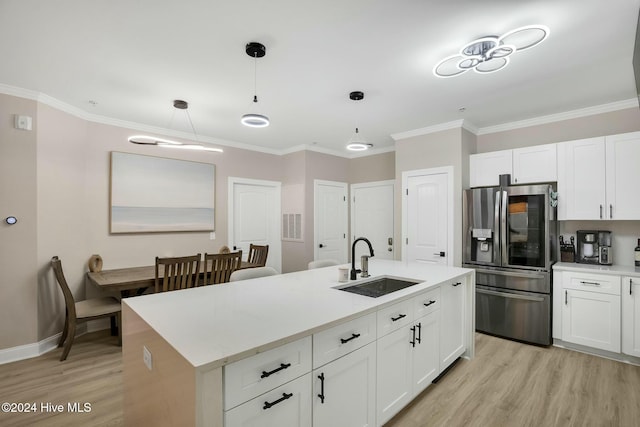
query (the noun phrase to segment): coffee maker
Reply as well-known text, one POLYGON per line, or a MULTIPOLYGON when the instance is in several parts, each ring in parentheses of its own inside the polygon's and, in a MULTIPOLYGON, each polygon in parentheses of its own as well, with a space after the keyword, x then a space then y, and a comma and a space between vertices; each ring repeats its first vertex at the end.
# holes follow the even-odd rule
POLYGON ((580 263, 610 265, 612 264, 611 237, 611 231, 585 230, 577 230, 577 248, 578 256, 576 262, 580 263))

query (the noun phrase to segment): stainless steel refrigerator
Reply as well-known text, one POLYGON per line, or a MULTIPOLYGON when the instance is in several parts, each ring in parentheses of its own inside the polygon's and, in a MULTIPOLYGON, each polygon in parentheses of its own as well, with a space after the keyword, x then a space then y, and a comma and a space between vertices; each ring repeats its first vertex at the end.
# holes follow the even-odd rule
POLYGON ((468 189, 464 192, 463 215, 463 266, 476 269, 476 330, 499 336, 536 344, 551 345, 551 310, 552 278, 551 269, 557 250, 556 238, 557 230, 554 187, 550 184, 539 185, 513 186, 468 189))

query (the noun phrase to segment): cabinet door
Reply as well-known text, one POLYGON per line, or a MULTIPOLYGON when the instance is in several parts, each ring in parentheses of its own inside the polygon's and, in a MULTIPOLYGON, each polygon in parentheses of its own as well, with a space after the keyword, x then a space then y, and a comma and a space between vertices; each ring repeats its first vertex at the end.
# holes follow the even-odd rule
POLYGON ((444 370, 460 356, 465 352, 465 315, 464 308, 466 305, 466 291, 465 278, 456 281, 446 283, 441 286, 441 308, 440 312, 441 318, 440 351, 440 369, 444 370))
POLYGON ((629 355, 640 357, 640 278, 625 277, 622 281, 621 295, 622 303, 622 352, 629 355))
POLYGON ((517 184, 551 182, 557 181, 557 159, 556 144, 546 144, 542 145, 513 149, 513 170, 512 183, 517 184))
POLYGON ((640 199, 638 195, 638 183, 640 183, 640 168, 638 162, 640 158, 640 132, 634 132, 606 137, 606 218, 616 220, 640 220, 640 199))
POLYGON ((377 348, 377 425, 382 425, 409 403, 413 397, 412 390, 413 379, 412 374, 412 346, 413 334, 410 324, 378 339, 377 348))
POLYGON ((256 427, 311 426, 311 373, 307 373, 301 377, 225 412, 224 426, 229 427, 256 427))
POLYGON ((335 360, 313 371, 313 427, 319 427, 370 427, 375 425, 376 363, 376 343, 374 342, 335 360))
POLYGON ((439 355, 440 323, 440 312, 436 311, 416 320, 417 334, 418 341, 413 349, 413 396, 415 396, 430 385, 440 372, 439 355))
POLYGON ((470 155, 470 187, 495 186, 499 185, 499 174, 512 174, 512 150, 503 150, 500 151, 476 154, 470 155))
POLYGON ((586 139, 566 142, 558 144, 558 212, 560 220, 592 220, 605 219, 605 148, 604 137, 586 139))
POLYGON ((562 311, 562 339, 565 341, 587 346, 619 353, 621 348, 620 341, 620 327, 621 323, 620 302, 620 295, 581 291, 572 289, 564 289, 564 303, 562 311))

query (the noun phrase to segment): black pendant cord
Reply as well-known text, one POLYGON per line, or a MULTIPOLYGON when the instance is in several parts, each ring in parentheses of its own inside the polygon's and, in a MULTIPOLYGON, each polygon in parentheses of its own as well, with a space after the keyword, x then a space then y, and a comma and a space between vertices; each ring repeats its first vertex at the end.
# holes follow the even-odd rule
POLYGON ((254 95, 253 102, 256 103, 258 102, 257 93, 257 54, 258 53, 254 54, 254 95))

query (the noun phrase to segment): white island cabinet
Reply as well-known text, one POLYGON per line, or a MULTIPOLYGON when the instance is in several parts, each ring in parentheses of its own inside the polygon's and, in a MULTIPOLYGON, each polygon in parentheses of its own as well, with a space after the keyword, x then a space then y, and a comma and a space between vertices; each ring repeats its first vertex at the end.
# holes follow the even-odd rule
POLYGON ((473 358, 475 275, 471 269, 405 263, 397 261, 370 260, 369 270, 372 277, 344 284, 337 282, 337 266, 224 284, 143 296, 123 300, 124 425, 185 426, 380 426, 425 388, 459 356, 473 358), (408 279, 418 284, 375 298, 344 291, 337 288, 385 276, 408 279), (396 395, 401 395, 400 403, 391 403, 396 395), (402 362, 395 357, 404 353, 402 362), (384 350, 397 345, 395 350, 384 350))

